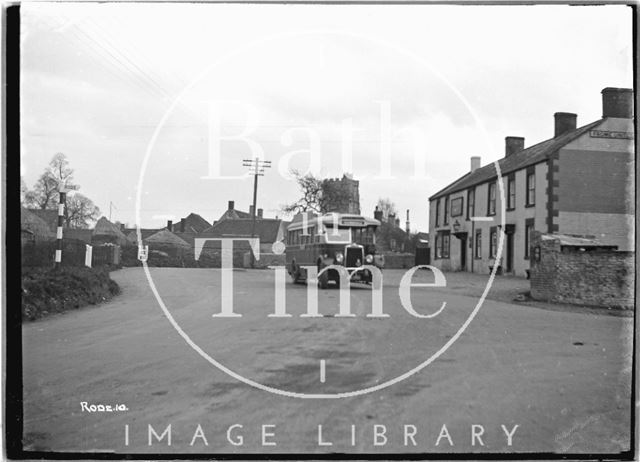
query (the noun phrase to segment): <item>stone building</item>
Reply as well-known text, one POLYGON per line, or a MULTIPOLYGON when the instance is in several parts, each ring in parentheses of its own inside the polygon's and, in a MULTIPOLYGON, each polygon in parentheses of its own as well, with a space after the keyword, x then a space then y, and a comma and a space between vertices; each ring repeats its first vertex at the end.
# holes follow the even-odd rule
POLYGON ((555 125, 553 137, 525 149, 524 137, 506 137, 504 157, 497 161, 501 172, 502 188, 498 182, 497 170, 494 163, 481 167, 479 157, 471 157, 471 170, 429 198, 432 264, 444 270, 488 273, 497 264, 501 272, 525 276, 529 269, 531 231, 572 235, 591 235, 604 245, 611 245, 626 251, 634 249, 634 155, 633 94, 632 89, 606 88, 602 90, 603 118, 578 128, 576 114, 560 112, 554 114, 555 125), (498 244, 504 236, 504 248, 498 260, 498 244), (504 229, 501 223, 504 200, 504 229))
POLYGON ((324 213, 338 212, 336 213, 360 214, 359 181, 354 179, 350 174, 344 174, 342 178, 338 179, 325 179, 322 184, 323 190, 324 213))

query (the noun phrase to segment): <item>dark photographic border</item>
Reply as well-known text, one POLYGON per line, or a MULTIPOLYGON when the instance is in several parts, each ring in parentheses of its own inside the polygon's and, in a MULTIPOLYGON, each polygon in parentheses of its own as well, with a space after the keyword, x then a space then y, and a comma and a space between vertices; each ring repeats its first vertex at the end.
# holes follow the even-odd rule
MULTIPOLYGON (((4 346, 5 375, 4 400, 5 446, 3 455, 9 459, 38 459, 61 460, 80 459, 111 460, 289 460, 520 460, 634 460, 638 430, 636 426, 636 346, 637 320, 634 306, 634 316, 631 375, 632 379, 630 434, 631 438, 629 451, 617 453, 554 453, 550 452, 474 453, 309 453, 297 454, 293 453, 193 454, 165 453, 66 452, 24 450, 22 442, 23 431, 22 374, 22 323, 20 306, 21 290, 20 264, 22 251, 14 244, 19 241, 20 204, 19 196, 20 158, 20 8, 17 4, 5 7, 3 12, 4 52, 3 74, 5 85, 3 89, 6 105, 3 109, 4 130, 3 145, 5 156, 5 167, 3 171, 5 207, 2 227, 5 233, 4 248, 6 258, 3 262, 4 276, 4 331, 6 342, 4 346)), ((224 2, 214 1, 209 3, 279 4, 382 5, 386 4, 401 5, 439 5, 525 5, 536 4, 555 5, 601 5, 614 4, 630 6, 633 16, 632 34, 633 38, 633 79, 637 82, 637 33, 638 11, 637 4, 620 1, 583 2, 572 1, 514 2, 432 1, 306 1, 267 0, 262 2, 248 2, 240 0, 232 0, 224 2)), ((635 157, 635 177, 636 181, 635 202, 637 210, 638 196, 637 143, 635 157)), ((636 253, 635 276, 637 295, 638 291, 637 263, 639 258, 636 253)), ((635 129, 638 134, 638 122, 636 118, 635 129)), ((148 0, 139 3, 154 3, 148 0)), ((637 107, 638 97, 634 92, 637 107)), ((635 240, 637 250, 637 233, 635 240)))

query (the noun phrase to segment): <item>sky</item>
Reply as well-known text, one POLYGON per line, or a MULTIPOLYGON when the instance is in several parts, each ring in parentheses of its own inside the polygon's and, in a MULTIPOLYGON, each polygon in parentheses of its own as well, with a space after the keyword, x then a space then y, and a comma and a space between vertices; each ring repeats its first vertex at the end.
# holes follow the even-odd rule
POLYGON ((578 127, 601 118, 601 90, 606 87, 632 87, 632 10, 627 6, 284 5, 23 3, 22 8, 21 127, 21 173, 31 188, 53 155, 62 151, 68 158, 81 193, 92 199, 106 217, 134 226, 139 195, 139 225, 156 228, 194 212, 213 222, 226 210, 229 199, 246 212, 252 202, 253 182, 241 160, 259 157, 272 163, 259 180, 258 205, 267 217, 283 217, 282 206, 299 198, 298 187, 289 175, 292 169, 325 177, 341 177, 345 171, 360 181, 361 212, 371 217, 378 198, 389 198, 395 203, 404 224, 406 210, 410 210, 411 230, 428 231, 428 197, 469 171, 470 156, 482 156, 482 166, 503 157, 505 136, 524 136, 526 147, 552 137, 554 112, 578 113, 578 127))

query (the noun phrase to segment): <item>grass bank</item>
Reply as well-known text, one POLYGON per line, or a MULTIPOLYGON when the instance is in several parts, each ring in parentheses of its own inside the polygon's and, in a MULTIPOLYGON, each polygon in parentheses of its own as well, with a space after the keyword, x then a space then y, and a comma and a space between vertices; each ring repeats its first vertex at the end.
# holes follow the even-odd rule
POLYGON ((49 268, 22 268, 22 320, 34 320, 52 313, 58 313, 100 303, 108 300, 121 292, 118 284, 109 277, 109 272, 106 268, 68 267, 63 267, 59 269, 49 268))

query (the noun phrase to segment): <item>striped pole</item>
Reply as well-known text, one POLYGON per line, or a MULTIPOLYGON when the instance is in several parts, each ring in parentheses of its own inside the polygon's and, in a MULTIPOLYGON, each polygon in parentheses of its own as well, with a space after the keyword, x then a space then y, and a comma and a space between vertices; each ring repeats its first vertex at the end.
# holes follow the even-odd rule
POLYGON ((64 212, 66 195, 66 191, 62 187, 59 192, 58 218, 57 229, 57 244, 55 254, 55 267, 59 268, 61 263, 63 243, 63 234, 64 212))

